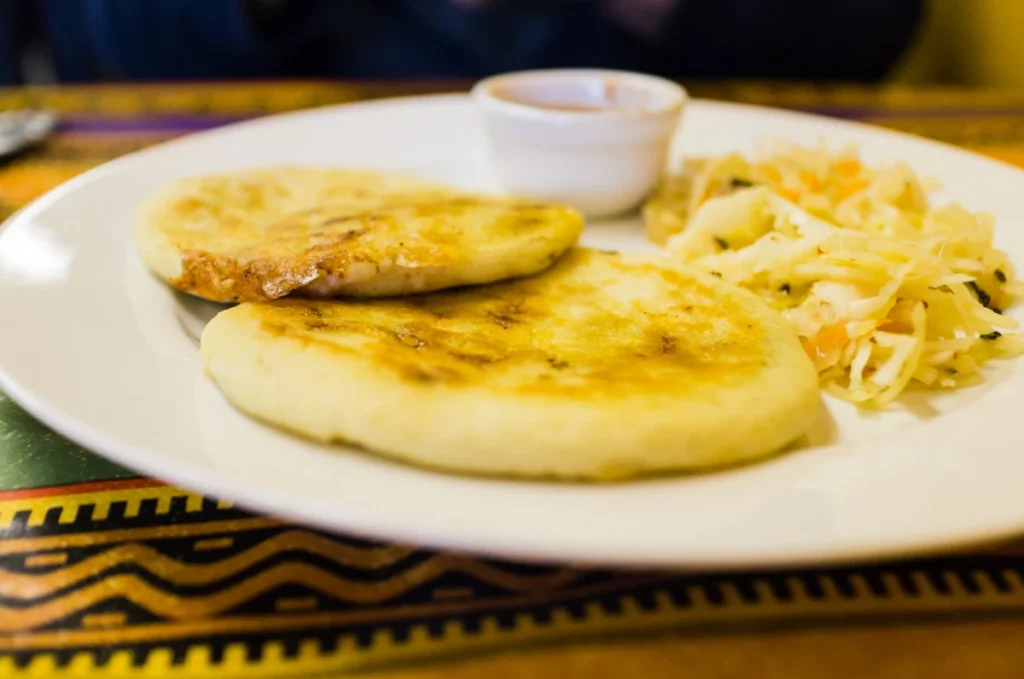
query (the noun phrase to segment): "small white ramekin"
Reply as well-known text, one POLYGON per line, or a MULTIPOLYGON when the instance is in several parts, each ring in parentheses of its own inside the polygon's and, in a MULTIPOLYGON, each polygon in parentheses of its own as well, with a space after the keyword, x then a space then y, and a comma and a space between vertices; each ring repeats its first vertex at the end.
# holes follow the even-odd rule
POLYGON ((643 74, 605 70, 571 69, 516 72, 481 80, 471 93, 481 114, 497 175, 509 192, 526 197, 565 203, 592 217, 612 216, 635 208, 653 188, 665 166, 667 153, 688 99, 685 89, 669 80, 643 74))

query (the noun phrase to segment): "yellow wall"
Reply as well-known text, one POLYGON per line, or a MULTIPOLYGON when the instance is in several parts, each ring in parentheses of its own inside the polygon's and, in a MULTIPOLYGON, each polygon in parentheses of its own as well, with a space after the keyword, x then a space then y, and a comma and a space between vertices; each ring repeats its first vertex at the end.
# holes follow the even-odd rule
POLYGON ((894 75, 894 79, 905 82, 937 82, 996 87, 1024 88, 1024 0, 929 0, 928 15, 918 40, 894 75))

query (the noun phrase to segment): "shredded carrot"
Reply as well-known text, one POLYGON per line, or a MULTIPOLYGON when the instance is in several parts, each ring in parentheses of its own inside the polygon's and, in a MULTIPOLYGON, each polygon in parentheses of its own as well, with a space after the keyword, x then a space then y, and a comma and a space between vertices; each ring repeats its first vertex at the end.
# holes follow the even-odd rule
POLYGON ((838 359, 838 351, 850 341, 845 322, 821 330, 818 334, 809 337, 803 344, 804 350, 814 362, 816 367, 819 371, 828 367, 838 359))
POLYGON ((778 194, 787 200, 793 202, 797 202, 802 192, 796 189, 784 188, 778 189, 778 194))
POLYGON ((807 171, 800 172, 800 180, 809 191, 816 192, 820 190, 821 186, 818 177, 814 173, 807 171))
POLYGON ((833 167, 834 169, 839 175, 847 177, 853 177, 859 175, 863 169, 861 162, 857 160, 852 159, 837 162, 833 167))
POLYGON ((846 182, 840 185, 836 191, 835 195, 835 199, 837 202, 842 201, 866 188, 868 185, 868 180, 854 180, 856 181, 846 182))
POLYGON ((772 166, 765 165, 758 168, 763 178, 768 182, 772 184, 777 185, 781 183, 782 179, 780 172, 772 166))

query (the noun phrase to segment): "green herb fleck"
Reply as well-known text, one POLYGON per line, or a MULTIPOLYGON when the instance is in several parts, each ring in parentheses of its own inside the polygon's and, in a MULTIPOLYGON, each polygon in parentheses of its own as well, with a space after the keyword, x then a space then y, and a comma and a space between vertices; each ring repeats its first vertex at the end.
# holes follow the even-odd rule
POLYGON ((980 339, 987 340, 996 340, 1002 337, 1002 333, 998 331, 993 331, 993 332, 985 334, 980 335, 980 339))
POLYGON ((1000 269, 996 269, 994 272, 995 278, 1001 283, 1007 283, 1007 278, 1005 272, 1000 269))
POLYGON ((728 241, 720 237, 716 236, 714 239, 719 248, 723 250, 728 250, 729 246, 728 241))
POLYGON ((966 285, 974 294, 980 303, 987 308, 990 308, 991 296, 974 281, 968 281, 966 285))

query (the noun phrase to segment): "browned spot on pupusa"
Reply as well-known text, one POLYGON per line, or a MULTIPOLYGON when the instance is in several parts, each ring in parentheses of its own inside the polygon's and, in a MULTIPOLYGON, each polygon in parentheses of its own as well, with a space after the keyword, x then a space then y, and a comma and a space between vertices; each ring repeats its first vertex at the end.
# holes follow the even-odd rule
POLYGON ((408 274, 417 269, 435 269, 456 264, 465 257, 465 234, 484 232, 493 238, 520 237, 526 232, 545 228, 546 220, 566 218, 565 209, 553 206, 518 205, 506 200, 465 197, 454 199, 428 194, 365 201, 367 205, 344 208, 296 206, 282 211, 279 204, 288 197, 271 185, 252 184, 233 188, 220 196, 215 189, 202 198, 185 198, 166 209, 159 223, 165 241, 182 254, 182 273, 169 282, 178 289, 218 301, 237 302, 274 300, 299 290, 320 276, 345 280, 355 264, 372 264, 378 274, 384 267, 401 266, 408 274), (265 213, 266 225, 259 225, 254 215, 265 213))
POLYGON ((490 312, 489 314, 494 320, 494 322, 504 329, 509 329, 514 325, 515 319, 511 316, 507 314, 498 312, 490 312))
POLYGON ((574 249, 550 271, 537 276, 491 285, 401 299, 338 303, 288 299, 255 308, 260 318, 322 350, 343 352, 411 384, 432 388, 476 385, 505 393, 541 396, 546 394, 615 399, 623 393, 624 386, 652 394, 681 392, 707 381, 728 382, 761 369, 769 358, 759 323, 734 299, 685 274, 621 262, 619 257, 574 249), (656 276, 664 282, 656 299, 637 302, 640 307, 617 304, 604 290, 629 276, 656 276))
POLYGON ((334 328, 329 322, 319 319, 313 319, 308 321, 307 320, 305 327, 310 330, 325 330, 334 328))
POLYGON ((285 264, 279 261, 260 259, 241 261, 228 257, 219 257, 200 252, 186 253, 182 261, 182 272, 178 277, 169 281, 174 287, 211 300, 225 302, 267 301, 278 298, 306 284, 316 276, 317 270, 314 262, 295 261, 285 264))

